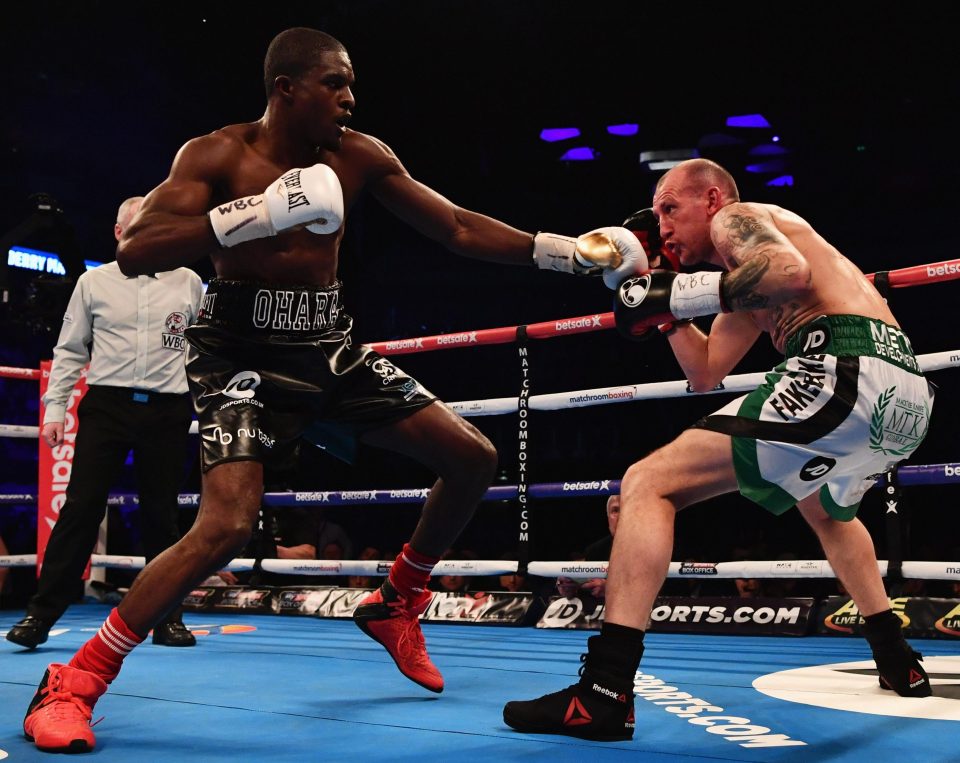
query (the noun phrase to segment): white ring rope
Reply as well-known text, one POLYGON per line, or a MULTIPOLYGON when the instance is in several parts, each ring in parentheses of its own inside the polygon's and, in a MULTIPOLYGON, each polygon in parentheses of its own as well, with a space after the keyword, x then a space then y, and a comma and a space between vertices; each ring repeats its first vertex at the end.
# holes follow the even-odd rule
MULTIPOLYGON (((767 372, 729 375, 715 389, 700 393, 692 392, 685 380, 627 385, 536 395, 530 397, 529 408, 535 410, 559 410, 644 400, 751 391, 764 381, 767 372)), ((449 407, 463 417, 506 414, 518 412, 518 397, 508 397, 448 403, 449 407)), ((940 370, 960 366, 960 349, 922 355, 917 358, 921 369, 925 372, 940 370)), ((0 437, 29 438, 39 438, 39 427, 0 424, 0 437)), ((198 424, 194 420, 190 426, 190 434, 198 433, 198 424)))
MULTIPOLYGON (((693 563, 671 562, 667 577, 675 579, 793 578, 807 579, 836 577, 828 560, 771 560, 710 563, 704 562, 693 563)), ((310 560, 262 559, 259 564, 264 571, 287 574, 327 576, 385 576, 394 562, 383 560, 310 560)), ((528 563, 528 574, 541 577, 606 578, 608 562, 539 561, 528 563)), ((490 576, 517 573, 518 562, 506 560, 443 560, 434 569, 432 575, 490 576)), ((902 565, 902 577, 909 579, 944 580, 960 580, 960 562, 904 561, 902 565)), ((106 555, 94 554, 91 560, 92 567, 137 570, 145 567, 145 556, 106 555)), ((36 565, 36 554, 0 556, 0 567, 27 567, 36 565)), ((236 573, 255 569, 257 559, 238 557, 222 568, 236 573)), ((887 576, 888 562, 880 559, 878 568, 882 576, 887 576)))

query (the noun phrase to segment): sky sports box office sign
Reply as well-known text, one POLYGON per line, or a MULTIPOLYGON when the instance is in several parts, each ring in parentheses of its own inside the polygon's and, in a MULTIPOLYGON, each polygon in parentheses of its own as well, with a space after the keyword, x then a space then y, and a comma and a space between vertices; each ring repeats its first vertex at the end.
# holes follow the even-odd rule
MULTIPOLYGON (((356 607, 371 592, 367 589, 324 587, 248 588, 237 586, 197 587, 184 600, 183 605, 185 610, 211 612, 243 612, 251 614, 273 614, 311 616, 325 618, 351 618, 356 607)), ((473 592, 461 594, 446 592, 435 592, 429 606, 420 619, 424 621, 492 625, 533 625, 544 609, 532 593, 492 592, 473 592)))

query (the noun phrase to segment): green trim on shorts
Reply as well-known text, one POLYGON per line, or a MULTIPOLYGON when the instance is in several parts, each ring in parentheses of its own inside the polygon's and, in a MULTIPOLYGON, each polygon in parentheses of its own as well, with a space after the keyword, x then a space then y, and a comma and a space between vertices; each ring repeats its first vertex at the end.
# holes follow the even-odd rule
POLYGON ((902 330, 878 320, 856 315, 823 315, 799 328, 785 343, 784 354, 786 358, 813 354, 820 355, 874 357, 879 358, 913 374, 922 375, 909 339, 902 330))
MULTIPOLYGON (((753 438, 734 437, 732 438, 733 450, 733 462, 739 489, 742 495, 776 515, 783 514, 797 503, 797 499, 777 485, 766 480, 761 475, 757 455, 757 440, 753 438)), ((761 405, 768 395, 750 393, 741 405, 737 415, 755 420, 759 418, 761 405)), ((770 377, 777 378, 775 374, 768 374, 767 379, 761 387, 771 387, 770 377)))
POLYGON ((851 506, 842 506, 834 501, 829 492, 828 485, 825 484, 820 487, 819 497, 821 504, 827 513, 831 518, 839 521, 848 522, 855 518, 860 505, 859 501, 855 504, 851 506))

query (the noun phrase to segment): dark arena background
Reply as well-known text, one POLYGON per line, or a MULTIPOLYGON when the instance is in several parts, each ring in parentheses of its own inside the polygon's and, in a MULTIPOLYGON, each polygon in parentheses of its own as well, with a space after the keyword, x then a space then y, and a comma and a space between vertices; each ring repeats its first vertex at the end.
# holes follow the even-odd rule
MULTIPOLYGON (((702 4, 526 1, 390 2, 376 0, 248 5, 198 1, 190 4, 15 3, 0 25, 0 289, 0 367, 33 370, 52 356, 67 299, 85 264, 114 258, 112 227, 119 202, 160 184, 181 144, 230 123, 254 121, 263 113, 262 61, 269 39, 290 25, 322 28, 345 44, 356 72, 354 129, 386 141, 413 176, 459 204, 531 232, 547 230, 574 236, 651 205, 653 187, 669 162, 697 155, 717 160, 735 175, 743 200, 779 204, 801 215, 867 274, 945 262, 957 274, 960 101, 952 17, 926 8, 856 4, 702 4), (22 267, 30 251, 56 254, 61 266, 42 273, 22 267)), ((796 697, 870 665, 867 644, 825 624, 842 602, 834 579, 820 576, 765 595, 811 601, 803 639, 745 630, 653 633, 637 681, 637 733, 633 742, 610 745, 512 733, 500 720, 502 702, 555 690, 574 674, 584 635, 567 628, 426 625, 426 637, 449 685, 442 698, 428 698, 397 674, 384 653, 345 620, 277 617, 214 607, 187 614, 186 625, 207 636, 190 654, 145 645, 98 707, 108 718, 97 729, 99 758, 337 760, 376 755, 387 760, 555 757, 652 760, 846 760, 912 754, 919 760, 955 760, 960 617, 945 615, 910 640, 931 659, 937 705, 890 698, 881 706, 796 697), (720 731, 669 714, 645 693, 658 680, 726 710, 720 731)), ((610 312, 613 299, 601 281, 468 260, 419 235, 366 196, 349 216, 339 266, 357 341, 370 343, 539 323, 610 312)), ((731 398, 727 395, 691 395, 529 413, 529 483, 563 483, 556 500, 532 498, 519 546, 520 508, 512 498, 484 502, 450 555, 455 560, 571 560, 606 532, 602 480, 618 480, 628 466, 731 398)), ((939 479, 904 486, 894 529, 882 489, 871 490, 859 511, 883 559, 960 563, 957 421, 960 417, 958 283, 945 280, 890 291, 889 302, 918 354, 953 352, 949 365, 929 374, 938 389, 930 433, 904 466, 943 465, 939 479)), ((690 508, 677 517, 675 562, 822 560, 824 554, 796 510, 776 518, 736 494, 690 508)), ((683 376, 665 340, 631 344, 609 330, 528 342, 532 395, 681 380, 683 376)), ((47 645, 30 653, 0 645, 0 759, 27 760, 39 755, 20 733, 22 715, 46 663, 66 661, 109 611, 90 597, 70 610, 47 645)), ((403 355, 393 359, 446 402, 518 397, 522 377, 515 343, 403 355)), ((306 445, 295 468, 269 476, 269 492, 359 491, 427 488, 433 477, 411 461, 365 447, 352 467, 306 445)), ((420 504, 340 505, 317 508, 345 530, 355 547, 396 553, 416 523, 420 504)), ((36 437, 0 436, 0 495, 36 496, 38 443, 36 437)), ((518 484, 517 414, 471 417, 501 453, 495 488, 518 484)), ((36 553, 36 499, 0 502, 0 534, 11 556, 36 553)), ((38 426, 37 382, 0 377, 0 425, 21 429, 38 426)), ((32 566, 12 566, 0 592, 0 633, 19 619, 36 585, 32 566)), ((960 604, 960 574, 922 581, 890 575, 891 596, 960 604)), ((133 501, 117 502, 108 513, 107 554, 143 554, 133 501)), ((555 603, 554 577, 530 578, 529 627, 555 603)), ((735 372, 768 371, 780 358, 763 336, 735 372)), ((200 493, 195 437, 185 462, 184 494, 200 493)), ((733 580, 719 576, 700 587, 709 600, 738 595, 733 580)), ((110 569, 102 588, 117 597, 133 578, 130 569, 110 569)), ((669 580, 663 595, 688 597, 689 581, 669 580)), ((496 576, 468 584, 471 594, 496 587, 496 576)), ((826 690, 823 696, 861 696, 859 686, 826 690)), ((127 470, 115 492, 134 492, 133 471, 127 470)), ((192 266, 205 282, 214 274, 204 259, 192 266)), ((181 523, 187 529, 197 510, 187 499, 181 523)))

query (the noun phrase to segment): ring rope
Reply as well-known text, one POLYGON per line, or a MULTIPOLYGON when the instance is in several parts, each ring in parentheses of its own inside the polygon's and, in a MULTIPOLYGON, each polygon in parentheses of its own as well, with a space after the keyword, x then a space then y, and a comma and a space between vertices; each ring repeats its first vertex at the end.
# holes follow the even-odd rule
MULTIPOLYGON (((837 578, 828 560, 769 560, 765 561, 711 562, 671 562, 667 577, 673 579, 724 579, 747 578, 768 579, 787 578, 802 579, 837 578)), ((323 576, 385 576, 393 564, 393 560, 301 560, 261 559, 260 566, 264 571, 276 573, 323 576)), ((577 578, 607 578, 608 562, 533 561, 528 563, 527 573, 539 577, 573 576, 577 578)), ((443 560, 434 568, 432 575, 488 576, 517 573, 518 562, 507 560, 443 560)), ((935 580, 960 580, 960 561, 906 561, 901 564, 903 578, 935 580)), ((146 562, 143 556, 94 554, 91 558, 91 567, 135 570, 143 569, 146 562)), ((27 567, 36 565, 36 554, 0 556, 0 567, 27 567)), ((251 558, 237 558, 222 568, 234 572, 253 571, 258 560, 251 558)), ((882 576, 887 576, 888 564, 887 560, 878 560, 878 570, 882 576)))
MULTIPOLYGON (((537 339, 609 329, 615 326, 612 312, 519 326, 505 327, 375 343, 369 345, 384 355, 405 354, 457 347, 516 342, 519 333, 537 339)), ((729 376, 716 389, 703 393, 692 393, 685 381, 631 385, 529 397, 530 409, 555 410, 645 399, 751 390, 764 379, 764 372, 729 376)), ((758 562, 671 563, 667 578, 711 577, 716 578, 759 577, 836 577, 826 560, 791 560, 758 562)), ((276 506, 314 504, 410 503, 422 501, 429 489, 384 491, 321 491, 314 493, 265 493, 264 504, 276 506)), ((392 562, 356 560, 341 561, 260 559, 262 570, 307 575, 385 575, 392 562)), ((880 276, 892 289, 960 279, 960 258, 866 276, 872 281, 880 276)), ((571 494, 569 484, 577 495, 603 495, 618 490, 619 481, 608 480, 589 483, 548 483, 528 486, 530 497, 553 498, 571 494)), ((898 472, 900 484, 939 484, 960 481, 960 463, 901 468, 898 472)), ((445 560, 438 565, 434 574, 487 575, 517 572, 518 562, 445 560)), ((899 572, 904 578, 960 580, 960 562, 915 562, 903 561, 899 572)), ((572 574, 606 577, 606 563, 529 562, 528 573, 548 577, 572 574)), ((519 407, 519 398, 502 398, 449 404, 462 416, 514 413, 519 407)), ((960 365, 960 350, 921 355, 918 360, 924 372, 960 365)), ((145 565, 144 557, 93 555, 92 566, 139 569, 145 565)), ((39 437, 39 427, 0 424, 0 437, 39 437)), ((40 379, 41 370, 0 366, 0 378, 40 379)), ((0 556, 0 567, 36 566, 36 554, 0 556)), ((504 500, 518 497, 518 486, 498 486, 489 489, 483 500, 504 500)), ((258 559, 235 559, 224 568, 234 571, 252 570, 258 559)), ((30 494, 0 494, 0 504, 36 501, 30 494)), ((116 494, 107 503, 137 503, 135 494, 116 494)), ((199 494, 180 495, 180 505, 199 505, 199 494)), ((878 561, 881 574, 886 575, 888 562, 878 561)), ((190 427, 196 434, 196 421, 190 427)))
MULTIPOLYGON (((397 488, 362 490, 280 492, 263 493, 263 504, 272 507, 309 506, 335 506, 386 504, 421 504, 430 493, 430 488, 397 488)), ((555 499, 573 497, 607 496, 620 492, 620 479, 598 479, 591 480, 528 484, 526 494, 535 499, 555 499)), ((960 484, 960 462, 900 467, 897 471, 898 483, 903 486, 960 484)), ((481 501, 500 501, 516 499, 519 493, 518 485, 499 485, 488 488, 481 501)), ((38 495, 29 493, 0 493, 0 505, 26 504, 36 502, 38 495)), ((134 506, 139 504, 138 494, 134 493, 113 493, 108 496, 107 506, 134 506)), ((179 506, 187 508, 200 507, 200 493, 183 493, 178 496, 179 506)), ((876 484, 882 484, 882 478, 876 484)))
MULTIPOLYGON (((529 408, 533 410, 561 410, 642 400, 659 399, 750 391, 763 382, 767 372, 728 375, 715 389, 699 393, 691 391, 688 382, 684 380, 636 384, 536 395, 529 397, 529 408)), ((519 397, 507 397, 446 403, 452 410, 463 417, 509 414, 519 410, 519 397)), ((921 355, 917 357, 921 370, 927 372, 960 366, 960 350, 952 350, 921 355)), ((0 424, 0 437, 25 438, 39 438, 40 427, 0 424)), ((198 434, 198 423, 193 420, 189 433, 198 434)))
MULTIPOLYGON (((468 346, 478 346, 510 343, 516 341, 518 326, 510 326, 371 343, 367 345, 383 355, 399 355, 468 346)), ((529 324, 525 326, 526 335, 530 338, 543 339, 578 333, 584 333, 615 328, 613 313, 603 313, 529 324)), ((960 259, 955 259, 883 272, 888 276, 891 287, 898 288, 917 286, 960 279, 960 259)), ((41 370, 0 366, 0 378, 40 379, 41 370)), ((873 281, 877 274, 868 274, 867 279, 873 281)))

